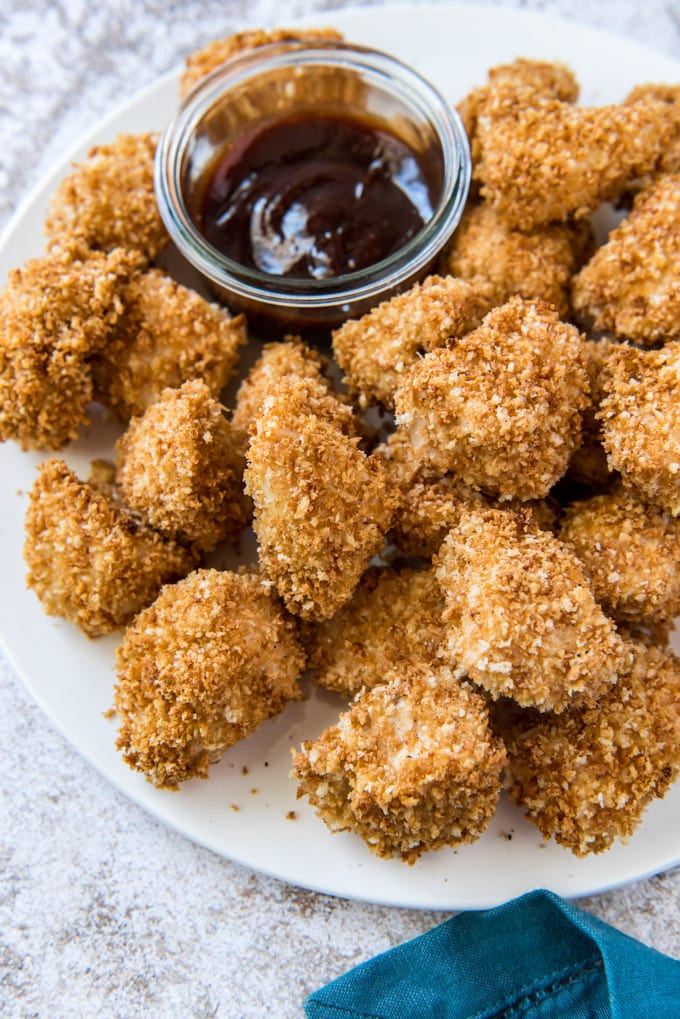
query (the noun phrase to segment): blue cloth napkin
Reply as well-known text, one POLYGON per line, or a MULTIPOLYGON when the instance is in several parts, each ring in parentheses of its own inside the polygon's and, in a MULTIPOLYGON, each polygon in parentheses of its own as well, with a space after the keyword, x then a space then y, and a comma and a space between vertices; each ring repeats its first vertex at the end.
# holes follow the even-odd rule
POLYGON ((494 909, 460 914, 430 931, 361 965, 311 995, 305 1003, 308 1019, 518 1019, 525 1016, 541 1019, 680 1019, 680 963, 650 949, 548 891, 534 891, 494 909))

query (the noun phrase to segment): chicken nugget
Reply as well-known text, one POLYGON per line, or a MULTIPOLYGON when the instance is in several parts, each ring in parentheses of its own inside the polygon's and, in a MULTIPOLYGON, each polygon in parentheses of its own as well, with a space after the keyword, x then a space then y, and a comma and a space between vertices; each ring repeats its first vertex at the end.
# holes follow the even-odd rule
POLYGON ((80 427, 88 421, 87 405, 94 398, 91 361, 95 353, 102 349, 123 311, 120 295, 124 283, 139 265, 139 257, 117 248, 109 254, 93 253, 83 260, 72 257, 73 252, 52 254, 31 260, 22 268, 11 271, 6 285, 0 293, 0 441, 15 439, 24 448, 58 450, 77 437, 80 427))
POLYGON ((445 595, 447 608, 444 617, 451 628, 445 646, 452 662, 467 670, 471 679, 485 688, 493 698, 510 697, 519 704, 558 713, 575 704, 591 706, 616 681, 627 660, 623 642, 595 599, 584 568, 573 552, 550 533, 540 530, 530 513, 499 510, 468 511, 444 541, 435 560, 437 578, 445 595))
POLYGON ((643 503, 619 484, 612 492, 578 502, 566 509, 558 535, 575 553, 586 567, 595 598, 614 619, 625 624, 653 626, 673 619, 680 611, 680 520, 651 505, 643 503))
POLYGON ((599 340, 586 340, 584 347, 586 355, 586 364, 589 386, 589 404, 583 409, 581 443, 572 453, 565 476, 566 485, 583 486, 592 493, 603 493, 610 489, 616 478, 616 474, 609 469, 607 458, 602 442, 602 430, 597 415, 603 394, 601 378, 608 354, 616 345, 603 338, 599 340))
POLYGON ((482 281, 464 281, 449 277, 430 276, 404 293, 383 302, 359 319, 349 320, 333 333, 333 350, 338 363, 345 373, 345 382, 364 407, 373 401, 379 401, 389 408, 394 407, 394 394, 406 371, 415 364, 422 353, 437 348, 477 327, 492 304, 492 288, 482 281))
POLYGON ((470 92, 456 107, 461 118, 470 142, 473 165, 473 176, 481 154, 480 144, 477 135, 477 122, 490 102, 495 91, 501 89, 507 92, 515 90, 528 94, 561 100, 572 103, 578 99, 579 86, 571 70, 565 64, 518 58, 509 64, 494 66, 488 72, 488 83, 470 92))
POLYGON ((267 396, 275 391, 282 378, 292 375, 302 378, 310 378, 326 384, 322 373, 328 362, 315 350, 305 345, 299 337, 289 336, 282 341, 265 344, 260 356, 240 385, 236 397, 231 423, 233 434, 244 457, 248 445, 251 427, 254 423, 267 396))
POLYGON ((529 712, 513 725, 499 729, 508 749, 510 796, 547 839, 552 837, 579 857, 607 850, 616 839, 628 839, 639 825, 644 810, 653 799, 663 797, 680 771, 680 661, 669 652, 629 643, 628 648, 631 664, 621 675, 617 684, 604 694, 593 708, 582 711, 570 710, 559 716, 529 712))
POLYGON ((306 630, 308 662, 319 685, 352 697, 363 687, 372 687, 384 681, 390 671, 398 672, 403 665, 435 664, 438 647, 445 634, 442 618, 444 599, 432 570, 376 568, 365 573, 352 597, 330 620, 307 626, 306 630))
POLYGON ((602 439, 610 469, 620 471, 623 483, 641 498, 666 510, 674 516, 680 516, 680 342, 674 341, 657 351, 640 350, 623 344, 613 348, 607 359, 603 374, 603 397, 598 415, 602 425, 602 439))
POLYGON ((266 400, 250 442, 245 480, 246 490, 254 502, 254 529, 260 544, 260 562, 290 611, 309 619, 328 619, 350 598, 371 558, 382 549, 396 500, 388 488, 384 467, 377 459, 367 457, 357 446, 359 439, 351 436, 355 422, 350 408, 336 400, 319 381, 292 377, 283 378, 276 392, 266 400))
POLYGON ((488 314, 480 327, 450 348, 437 349, 424 356, 405 376, 395 396, 397 426, 407 430, 417 460, 428 462, 442 475, 451 472, 468 485, 503 499, 542 498, 563 474, 572 453, 580 442, 581 412, 588 404, 588 387, 583 340, 575 327, 561 322, 548 304, 515 298, 488 314))
POLYGON ((340 42, 344 39, 341 33, 331 28, 298 28, 292 29, 278 28, 268 30, 260 29, 248 30, 233 34, 223 39, 211 42, 204 48, 189 55, 186 60, 186 66, 180 82, 180 96, 184 97, 189 93, 196 83, 222 64, 239 54, 273 43, 288 42, 340 42))
POLYGON ((239 349, 247 340, 245 319, 242 315, 232 318, 224 307, 207 301, 197 293, 179 284, 159 270, 153 269, 134 278, 124 290, 125 314, 121 317, 115 333, 93 366, 98 398, 117 413, 122 420, 141 415, 149 405, 159 398, 164 388, 177 388, 186 381, 198 378, 203 380, 216 398, 235 372, 239 349))
POLYGON ((128 505, 141 514, 148 523, 166 536, 207 551, 226 538, 235 536, 247 523, 248 511, 242 480, 243 464, 222 406, 201 380, 191 380, 178 389, 164 389, 160 399, 146 410, 143 416, 132 420, 128 429, 116 445, 117 479, 128 505))
POLYGON ((405 667, 386 682, 361 693, 336 725, 329 727, 313 742, 304 742, 300 751, 293 754, 294 776, 299 782, 298 797, 306 796, 331 831, 351 831, 361 836, 371 851, 384 858, 397 857, 412 864, 425 851, 477 841, 495 812, 501 788, 501 776, 506 760, 504 748, 489 728, 487 709, 483 698, 446 668, 405 667))
MULTIPOLYGON (((671 136, 667 145, 662 152, 660 159, 655 169, 655 173, 669 173, 676 174, 680 173, 680 85, 656 84, 649 83, 637 86, 629 93, 624 102, 628 104, 651 99, 664 104, 663 116, 670 121, 672 128, 671 136)), ((653 175, 649 175, 635 182, 635 187, 640 190, 651 183, 653 175)))
POLYGON ((595 244, 592 230, 588 222, 547 224, 526 232, 510 227, 494 207, 486 202, 468 206, 451 242, 440 261, 440 271, 465 279, 484 279, 493 286, 493 305, 499 305, 516 295, 529 299, 541 299, 553 304, 562 318, 570 311, 570 279, 592 253, 595 244))
POLYGON ((154 603, 144 610, 127 630, 116 656, 115 708, 121 720, 117 745, 129 767, 142 773, 158 788, 175 789, 180 782, 194 777, 207 778, 208 768, 230 747, 255 732, 265 720, 282 711, 289 701, 301 698, 297 680, 304 666, 304 655, 298 642, 296 628, 260 576, 207 569, 195 571, 177 584, 165 586, 154 603))
POLYGON ((148 260, 154 259, 169 239, 158 209, 154 189, 154 158, 158 136, 152 133, 136 134, 120 134, 112 144, 93 147, 87 157, 61 184, 52 198, 45 227, 51 246, 57 249, 77 241, 94 250, 109 251, 117 247, 137 250, 148 260))
POLYGON ((24 558, 28 566, 27 585, 34 590, 48 615, 60 616, 77 626, 91 637, 108 633, 126 624, 143 608, 151 603, 164 583, 178 579, 188 573, 196 564, 196 555, 175 542, 164 538, 123 507, 115 504, 98 487, 79 480, 62 460, 52 459, 43 463, 31 492, 25 522, 24 558))
POLYGON ((443 540, 456 525, 461 513, 473 507, 482 508, 489 506, 489 500, 480 492, 465 484, 453 475, 447 475, 442 478, 431 480, 417 480, 405 490, 395 513, 391 534, 392 540, 405 555, 430 558, 436 554, 443 540))
POLYGON ((547 223, 586 216, 602 202, 615 200, 632 180, 653 170, 673 131, 656 100, 645 100, 625 106, 579 107, 553 99, 500 90, 478 120, 477 130, 481 153, 477 171, 482 184, 481 193, 511 226, 527 231, 547 223))
POLYGON ((607 331, 645 346, 680 339, 680 174, 659 176, 654 183, 636 197, 631 211, 573 280, 572 297, 574 309, 580 321, 596 330, 607 331))

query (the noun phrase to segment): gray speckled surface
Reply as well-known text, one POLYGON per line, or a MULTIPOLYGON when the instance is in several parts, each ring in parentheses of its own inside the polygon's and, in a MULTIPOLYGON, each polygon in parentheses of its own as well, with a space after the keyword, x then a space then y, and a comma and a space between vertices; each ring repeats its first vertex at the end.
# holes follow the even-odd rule
MULTIPOLYGON (((114 790, 66 744, 26 693, 9 664, 0 658, 0 1011, 7 1016, 197 1017, 299 1016, 305 994, 358 962, 432 927, 444 914, 393 909, 341 901, 292 888, 220 859, 160 826, 114 790)), ((281 23, 303 13, 334 10, 343 3, 294 1, 283 10, 271 0, 102 0, 94 6, 83 0, 28 0, 20 7, 0 0, 0 227, 4 226, 21 197, 70 144, 115 104, 175 65, 189 49, 246 25, 281 23)), ((680 870, 582 901, 585 908, 662 951, 680 958, 680 870)), ((518 6, 555 12, 607 27, 680 57, 680 3, 658 0, 588 3, 584 0, 535 0, 518 6)))

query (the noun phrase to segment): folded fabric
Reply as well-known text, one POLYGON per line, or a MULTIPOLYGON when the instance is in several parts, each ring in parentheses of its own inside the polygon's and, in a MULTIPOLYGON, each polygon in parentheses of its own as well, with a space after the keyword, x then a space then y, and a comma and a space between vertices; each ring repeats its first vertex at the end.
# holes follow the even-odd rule
POLYGON ((362 964, 308 997, 305 1006, 309 1019, 431 1019, 517 1019, 524 1016, 545 1019, 680 1019, 680 963, 647 947, 548 891, 534 891, 494 909, 460 914, 423 935, 362 964))

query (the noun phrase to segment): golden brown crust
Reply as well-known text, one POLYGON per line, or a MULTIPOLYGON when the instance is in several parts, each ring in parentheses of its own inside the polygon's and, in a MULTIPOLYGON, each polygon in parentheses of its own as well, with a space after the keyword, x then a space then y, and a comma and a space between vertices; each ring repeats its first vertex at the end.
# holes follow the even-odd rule
POLYGON ((25 524, 26 536, 23 554, 28 566, 27 585, 35 591, 47 614, 60 616, 79 627, 90 637, 110 632, 124 625, 155 598, 162 585, 185 575, 195 566, 196 558, 189 550, 160 536, 123 508, 114 504, 97 488, 78 479, 62 460, 52 459, 41 464, 39 476, 31 491, 25 524))
POLYGON ((258 359, 239 387, 231 420, 231 424, 235 439, 244 456, 248 445, 251 427, 259 414, 266 397, 275 391, 281 379, 290 375, 324 382, 322 374, 326 361, 317 351, 307 346, 297 337, 288 337, 283 341, 265 344, 258 359))
POLYGON ((626 660, 620 637, 595 601, 584 568, 572 551, 550 534, 539 529, 530 513, 499 510, 467 512, 443 543, 436 559, 437 577, 446 597, 446 618, 450 627, 447 646, 451 660, 467 670, 471 679, 483 686, 493 698, 510 697, 521 705, 559 713, 576 704, 593 706, 615 681, 626 660))
POLYGON ((449 349, 438 349, 426 355, 406 376, 395 397, 397 424, 408 432, 417 460, 428 463, 443 475, 450 471, 468 485, 504 499, 542 498, 565 471, 570 455, 580 442, 581 412, 587 404, 587 382, 583 341, 575 327, 560 322, 551 306, 515 298, 488 314, 480 327, 449 349))
POLYGON ((620 471, 623 483, 643 499, 659 506, 676 516, 680 514, 680 342, 671 342, 659 351, 646 351, 623 345, 616 346, 608 357, 603 374, 604 395, 598 415, 602 425, 603 442, 610 468, 620 471))
POLYGON ((142 417, 134 418, 116 446, 119 485, 129 506, 141 514, 149 524, 167 536, 206 551, 227 538, 235 536, 247 524, 248 512, 242 481, 243 462, 238 453, 224 409, 201 380, 192 380, 178 389, 165 390, 158 401, 150 406, 142 417))
POLYGON ((104 346, 123 311, 120 295, 126 280, 139 265, 138 256, 117 248, 109 254, 91 253, 83 260, 72 258, 73 252, 53 254, 31 260, 22 268, 12 271, 0 295, 0 441, 15 439, 24 448, 58 450, 77 437, 80 427, 88 421, 87 406, 93 397, 91 358, 104 346))
POLYGON ((223 306, 207 301, 197 293, 179 284, 159 270, 154 269, 136 276, 123 291, 125 313, 120 320, 115 333, 94 365, 97 396, 124 420, 141 413, 157 399, 165 388, 179 388, 185 381, 200 378, 216 398, 235 372, 240 347, 247 339, 244 316, 232 318, 223 306))
POLYGON ((660 177, 636 198, 631 213, 609 236, 607 243, 600 247, 574 280, 572 295, 574 308, 581 321, 597 330, 608 331, 646 346, 680 338, 680 173, 660 177))
POLYGON ((482 494, 450 474, 442 478, 431 480, 418 480, 404 491, 395 514, 391 535, 395 543, 405 555, 430 558, 436 554, 444 538, 457 524, 460 514, 473 507, 483 508, 489 505, 489 501, 482 494))
POLYGON ((306 627, 308 662, 319 685, 353 697, 363 686, 371 687, 385 681, 390 671, 399 671, 404 665, 435 664, 438 647, 445 634, 442 618, 444 599, 433 572, 429 569, 417 570, 404 568, 400 570, 375 568, 364 574, 354 594, 331 619, 306 627))
POLYGON ((596 599, 607 613, 618 621, 632 625, 651 626, 671 620, 680 613, 680 521, 638 499, 618 486, 613 492, 579 502, 566 509, 558 535, 574 551, 586 568, 596 599))
POLYGON ((343 38, 341 33, 331 28, 299 28, 293 29, 280 28, 268 30, 260 29, 249 30, 233 34, 223 39, 211 42, 204 48, 189 55, 186 60, 186 67, 180 82, 180 97, 186 96, 195 84, 226 61, 239 54, 272 43, 294 41, 314 42, 335 41, 341 42, 343 38))
MULTIPOLYGON (((671 136, 661 155, 660 159, 655 169, 655 173, 680 173, 680 85, 656 84, 649 83, 636 86, 623 101, 627 104, 634 103, 644 100, 655 100, 666 105, 663 114, 672 126, 671 136)), ((641 188, 646 187, 651 181, 652 177, 648 176, 635 184, 641 188)))
POLYGON ((193 777, 206 778, 209 764, 218 760, 226 749, 253 733, 266 719, 281 711, 288 701, 300 698, 297 678, 304 666, 304 656, 297 640, 295 627, 259 576, 199 569, 177 584, 166 586, 152 605, 141 613, 128 629, 116 655, 117 673, 114 705, 121 719, 117 747, 130 767, 141 772, 158 788, 176 788, 178 783, 193 777))
POLYGON ((307 619, 327 619, 351 596, 371 558, 382 548, 395 501, 387 486, 384 468, 376 458, 369 458, 357 448, 358 439, 349 437, 353 430, 353 413, 315 380, 286 377, 264 405, 249 446, 245 489, 254 501, 254 529, 260 544, 260 560, 263 570, 271 578, 289 610, 307 619))
POLYGON ((578 856, 605 851, 617 839, 627 839, 639 825, 642 813, 651 800, 664 795, 680 770, 680 663, 671 653, 629 644, 633 665, 592 710, 566 712, 558 717, 531 712, 516 725, 500 728, 509 752, 510 795, 547 839, 551 837, 578 856))
POLYGON ((511 227, 487 201, 468 207, 440 263, 440 271, 465 279, 484 279, 493 286, 493 305, 501 305, 514 295, 529 299, 540 299, 553 304, 562 318, 570 311, 570 279, 592 252, 595 245, 589 223, 555 223, 537 227, 527 233, 511 227))
POLYGON ((148 260, 153 259, 167 243, 168 237, 156 203, 153 179, 157 134, 147 133, 138 135, 120 134, 112 144, 94 147, 87 156, 61 184, 52 198, 45 227, 51 246, 61 248, 76 241, 93 250, 110 251, 117 247, 137 250, 148 260))
POLYGON ((615 199, 631 181, 654 168, 672 132, 659 101, 645 100, 631 105, 585 108, 520 92, 499 90, 479 120, 477 126, 481 155, 477 173, 482 182, 481 193, 512 226, 528 231, 544 223, 582 217, 593 211, 601 202, 615 199))
POLYGON ((492 304, 491 288, 482 281, 465 281, 448 277, 430 276, 404 293, 382 303, 359 319, 349 320, 333 333, 333 349, 336 360, 345 373, 345 381, 364 406, 373 401, 379 401, 391 408, 394 404, 394 394, 408 369, 415 364, 422 353, 437 348, 477 327, 492 304))
POLYGON ((420 667, 404 669, 390 680, 360 694, 336 725, 325 730, 315 742, 306 742, 294 756, 294 775, 299 781, 298 797, 307 796, 331 831, 354 831, 380 857, 396 856, 412 864, 424 851, 476 841, 493 817, 500 791, 505 752, 501 742, 491 734, 484 699, 445 668, 420 667))

